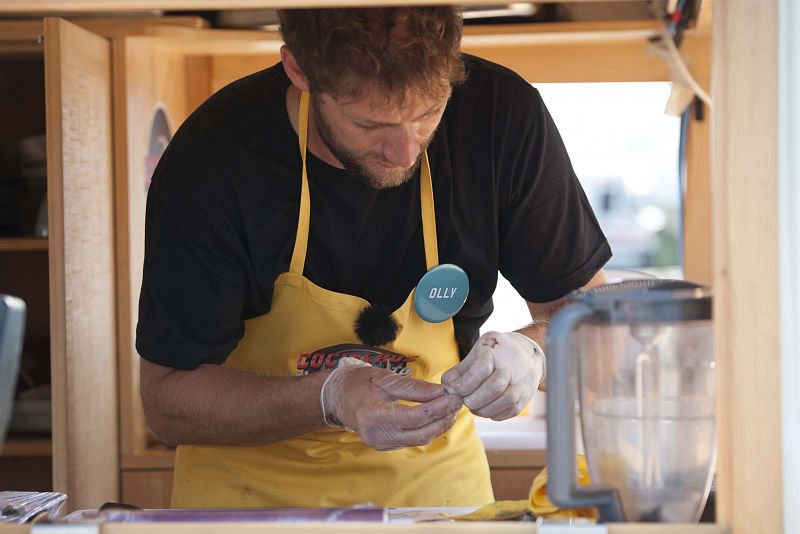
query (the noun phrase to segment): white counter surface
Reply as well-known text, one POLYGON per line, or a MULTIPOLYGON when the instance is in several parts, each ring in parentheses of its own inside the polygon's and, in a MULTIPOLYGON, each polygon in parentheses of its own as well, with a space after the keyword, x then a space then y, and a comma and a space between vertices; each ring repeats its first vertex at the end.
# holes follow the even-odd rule
POLYGON ((546 450, 546 419, 529 416, 522 416, 499 422, 477 417, 475 418, 476 430, 483 442, 485 449, 490 451, 509 450, 525 451, 530 450, 546 450))

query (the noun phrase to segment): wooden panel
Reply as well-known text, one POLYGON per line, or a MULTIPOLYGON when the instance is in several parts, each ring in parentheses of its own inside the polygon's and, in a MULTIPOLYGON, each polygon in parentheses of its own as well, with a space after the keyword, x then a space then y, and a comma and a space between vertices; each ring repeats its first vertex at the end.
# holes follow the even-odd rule
POLYGON ((647 54, 644 47, 645 40, 643 36, 638 42, 608 42, 589 45, 585 43, 560 43, 532 44, 515 47, 502 47, 479 43, 474 44, 465 38, 463 47, 464 51, 501 64, 510 68, 534 83, 569 82, 651 81, 659 81, 667 78, 666 70, 661 61, 647 54))
POLYGON ((142 508, 169 508, 170 504, 173 482, 173 470, 123 470, 122 475, 121 500, 124 503, 142 508))
MULTIPOLYGON (((657 30, 652 22, 640 21, 633 23, 611 23, 605 26, 597 23, 553 24, 537 24, 535 32, 532 25, 508 26, 488 26, 477 32, 473 30, 466 34, 463 41, 463 51, 506 65, 533 82, 665 81, 670 78, 663 62, 647 50, 648 39, 657 30)), ((223 43, 212 43, 213 50, 204 52, 211 55, 212 87, 215 91, 230 82, 271 65, 279 60, 278 49, 280 44, 279 35, 264 36, 261 49, 254 53, 246 53, 243 48, 236 45, 223 52, 223 43)), ((700 79, 701 85, 707 87, 710 76, 710 32, 705 28, 687 33, 681 52, 691 60, 693 73, 700 79)), ((197 43, 187 53, 202 53, 197 43)))
POLYGON ((686 159, 687 171, 686 193, 684 199, 684 224, 683 228, 684 250, 684 278, 711 287, 713 283, 713 265, 711 148, 712 117, 710 109, 705 106, 705 116, 703 121, 691 120, 688 130, 686 159))
POLYGON ((527 499, 534 479, 546 465, 546 451, 542 450, 530 451, 500 450, 487 450, 487 457, 490 467, 490 472, 494 493, 496 500, 514 500, 527 499))
POLYGON ((144 452, 150 444, 139 395, 139 357, 135 350, 135 334, 144 255, 144 227, 147 180, 145 163, 148 153, 151 121, 158 106, 165 111, 174 132, 192 111, 213 92, 215 54, 227 54, 237 50, 247 54, 259 53, 263 64, 270 65, 277 57, 278 44, 274 37, 254 39, 253 32, 224 32, 225 38, 218 36, 212 39, 207 31, 190 31, 177 38, 138 35, 113 40, 115 103, 114 110, 116 197, 115 201, 116 217, 118 319, 121 443, 121 451, 124 457, 144 452))
POLYGON ((191 109, 195 109, 201 105, 214 91, 212 88, 212 71, 211 58, 207 56, 191 56, 186 58, 186 62, 187 94, 186 93, 187 106, 191 109))
MULTIPOLYGON (((122 475, 122 502, 144 508, 169 508, 173 479, 173 469, 138 470, 124 469, 122 475)), ((535 476, 540 472, 543 466, 533 467, 491 468, 491 478, 496 500, 514 500, 527 499, 535 476)))
POLYGON ((0 251, 48 251, 48 242, 47 238, 10 238, 4 237, 0 239, 0 251))
MULTIPOLYGON (((122 479, 122 502, 144 508, 169 508, 173 479, 173 470, 168 470, 123 470, 122 479)), ((491 468, 491 478, 496 500, 519 500, 528 498, 532 482, 543 466, 535 468, 491 468)))
MULTIPOLYGON (((69 18, 67 20, 89 31, 105 37, 121 36, 154 31, 158 26, 200 28, 207 27, 207 22, 200 17, 188 16, 158 17, 151 16, 147 17, 113 17, 69 18)), ((35 41, 44 31, 42 19, 30 19, 26 20, 0 20, 0 43, 35 41)))
MULTIPOLYGON (((703 103, 702 120, 696 120, 695 115, 691 117, 687 134, 686 172, 687 176, 686 193, 684 199, 683 239, 684 275, 686 279, 709 286, 713 285, 712 169, 711 171, 713 110, 703 103)), ((689 70, 697 82, 707 93, 711 93, 712 48, 711 33, 711 2, 705 2, 694 35, 684 41, 681 52, 687 62, 689 70)))
POLYGON ((52 443, 49 438, 21 437, 9 436, 0 451, 0 456, 7 457, 49 457, 52 452, 52 443))
POLYGON ((115 201, 116 216, 118 324, 121 445, 121 454, 134 454, 147 448, 147 429, 139 396, 138 378, 139 358, 135 350, 135 336, 144 252, 144 223, 147 185, 146 166, 150 135, 150 126, 158 105, 164 110, 173 130, 179 126, 188 114, 184 57, 146 37, 127 37, 113 40, 115 103, 114 107, 116 196, 115 201))
POLYGON ((517 468, 503 469, 492 469, 490 473, 494 492, 495 500, 521 500, 529 498, 530 490, 534 479, 540 472, 542 468, 529 469, 517 468))
POLYGON ((118 496, 118 443, 113 228, 113 192, 111 142, 110 46, 106 40, 60 19, 45 19, 45 65, 47 121, 51 344, 53 416, 53 487, 68 494, 70 508, 94 508, 118 496))
POLYGON ((547 465, 547 458, 545 450, 532 450, 528 451, 508 450, 486 450, 488 462, 491 468, 541 468, 547 465))
MULTIPOLYGON (((123 456, 123 465, 122 502, 141 507, 168 507, 172 484, 172 468, 174 464, 174 452, 170 450, 156 449, 132 455, 123 456)), ((486 451, 491 471, 491 478, 496 500, 511 500, 528 498, 530 488, 535 477, 546 464, 546 451, 486 451)))
POLYGON ((641 19, 637 20, 613 21, 593 21, 533 23, 491 24, 465 25, 463 30, 464 36, 495 36, 504 34, 522 36, 529 40, 545 39, 574 41, 580 39, 595 41, 601 36, 615 35, 617 39, 622 35, 639 35, 643 32, 650 33, 657 31, 658 25, 655 19, 641 19))
POLYGON ((210 86, 212 94, 233 81, 253 73, 269 67, 281 61, 278 51, 275 52, 261 52, 257 54, 253 54, 241 56, 231 56, 227 55, 223 56, 216 55, 211 57, 210 74, 210 86))
POLYGON ((155 469, 173 469, 175 458, 175 451, 164 446, 160 445, 151 447, 143 451, 139 451, 134 454, 123 454, 121 458, 122 468, 127 469, 152 470, 155 469))
MULTIPOLYGON (((658 30, 652 21, 635 21, 623 23, 568 23, 471 27, 466 29, 462 45, 464 51, 505 65, 532 82, 626 82, 661 81, 669 79, 667 68, 661 60, 648 51, 649 38, 658 30)), ((225 55, 215 54, 212 60, 213 89, 217 90, 227 83, 273 64, 279 60, 278 50, 279 36, 274 34, 275 50, 264 49, 252 54, 234 50, 225 55)), ((710 77, 710 33, 707 27, 687 33, 682 51, 692 62, 692 71, 701 74, 704 81, 710 77)))
POLYGON ((763 534, 783 532, 781 430, 781 378, 779 332, 780 303, 778 230, 779 204, 778 173, 778 37, 779 33, 778 0, 719 0, 714 7, 713 53, 714 69, 714 173, 713 184, 715 349, 718 369, 718 522, 736 532, 763 534), (741 39, 744 31, 749 35, 748 43, 741 39))

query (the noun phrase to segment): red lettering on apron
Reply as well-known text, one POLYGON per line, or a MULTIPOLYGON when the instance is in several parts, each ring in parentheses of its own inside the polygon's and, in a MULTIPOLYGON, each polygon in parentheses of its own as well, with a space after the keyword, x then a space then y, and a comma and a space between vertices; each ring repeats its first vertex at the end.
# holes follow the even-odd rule
POLYGON ((325 355, 324 353, 314 353, 311 359, 310 364, 311 368, 315 369, 319 369, 324 361, 325 355))

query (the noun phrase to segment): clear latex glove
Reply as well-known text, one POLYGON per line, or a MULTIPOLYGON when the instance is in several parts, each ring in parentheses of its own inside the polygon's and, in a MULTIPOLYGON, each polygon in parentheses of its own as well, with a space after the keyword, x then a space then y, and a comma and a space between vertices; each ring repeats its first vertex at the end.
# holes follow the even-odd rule
POLYGON ((323 385, 321 392, 321 405, 326 423, 344 428, 360 435, 365 444, 377 450, 383 451, 428 444, 451 427, 462 404, 460 397, 447 393, 441 385, 404 377, 385 369, 345 365, 334 370, 323 385), (399 400, 421 403, 416 405, 402 404, 399 400))
POLYGON ((447 390, 461 396, 465 405, 477 415, 500 421, 517 415, 530 401, 545 373, 545 358, 542 350, 535 341, 522 334, 515 332, 505 333, 489 332, 480 337, 464 360, 442 375, 442 383, 447 390))

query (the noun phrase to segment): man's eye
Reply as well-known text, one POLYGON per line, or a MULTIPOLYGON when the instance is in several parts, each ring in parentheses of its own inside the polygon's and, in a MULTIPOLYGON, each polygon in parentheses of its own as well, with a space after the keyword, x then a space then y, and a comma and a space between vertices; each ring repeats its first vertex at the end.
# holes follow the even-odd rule
POLYGON ((377 129, 381 127, 378 125, 367 124, 363 124, 357 123, 357 126, 361 129, 367 131, 372 131, 377 129))

